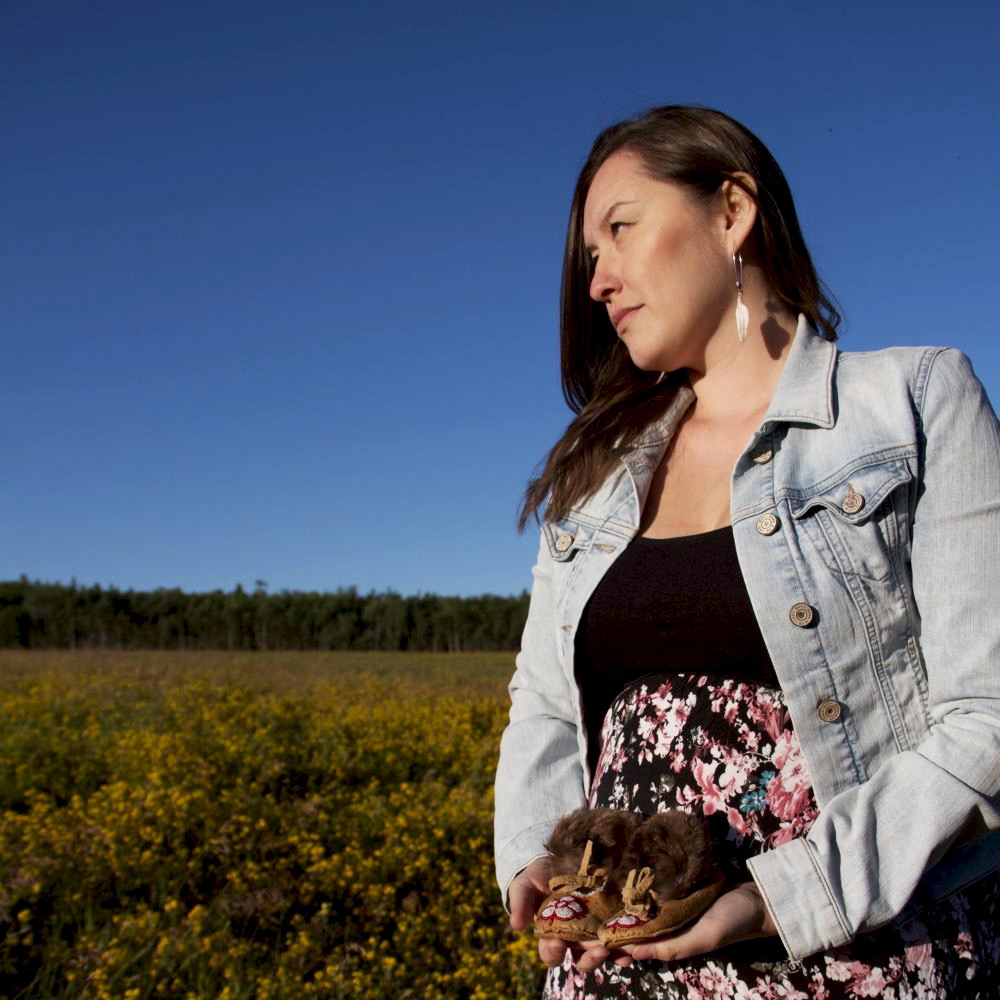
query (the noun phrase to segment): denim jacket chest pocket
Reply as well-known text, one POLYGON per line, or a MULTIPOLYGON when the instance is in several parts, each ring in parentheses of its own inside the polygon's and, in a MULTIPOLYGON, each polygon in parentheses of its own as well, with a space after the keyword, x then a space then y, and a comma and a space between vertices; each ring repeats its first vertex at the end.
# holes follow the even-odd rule
POLYGON ((801 533, 808 537, 819 558, 838 576, 859 578, 874 583, 892 583, 904 590, 908 577, 909 513, 913 500, 911 495, 914 479, 907 460, 899 457, 843 470, 808 488, 790 491, 789 512, 801 533))
POLYGON ((828 657, 839 689, 855 709, 855 757, 861 773, 871 774, 895 751, 913 748, 930 725, 927 684, 913 629, 918 616, 913 602, 910 560, 910 516, 917 482, 907 458, 899 454, 864 464, 855 462, 790 499, 788 509, 817 586, 816 598, 827 617, 828 657), (877 714, 883 722, 869 726, 877 714))

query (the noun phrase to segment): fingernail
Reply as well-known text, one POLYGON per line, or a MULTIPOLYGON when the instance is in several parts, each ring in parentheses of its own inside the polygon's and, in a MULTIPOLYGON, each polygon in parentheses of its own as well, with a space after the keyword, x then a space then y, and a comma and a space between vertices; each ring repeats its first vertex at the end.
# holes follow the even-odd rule
POLYGON ((643 960, 652 957, 652 950, 649 946, 639 945, 632 950, 632 957, 637 960, 643 960))

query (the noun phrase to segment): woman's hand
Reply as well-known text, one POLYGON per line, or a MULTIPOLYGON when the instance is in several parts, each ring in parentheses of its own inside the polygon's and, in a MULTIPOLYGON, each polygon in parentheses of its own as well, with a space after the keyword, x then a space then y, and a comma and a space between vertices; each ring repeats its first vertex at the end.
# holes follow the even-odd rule
MULTIPOLYGON (((543 899, 549 894, 548 880, 551 874, 548 858, 539 858, 532 862, 513 879, 508 890, 510 909, 510 927, 516 931, 522 931, 532 926, 534 916, 543 899)), ((553 938, 539 938, 539 955, 545 964, 551 966, 561 964, 568 946, 566 942, 553 938)))
POLYGON ((740 941, 759 937, 775 935, 777 931, 754 882, 747 882, 739 885, 721 895, 696 922, 676 933, 656 940, 624 946, 610 950, 598 941, 584 942, 582 954, 576 958, 576 966, 582 972, 589 972, 609 958, 622 967, 630 964, 632 959, 656 959, 664 961, 676 961, 703 954, 740 941))
MULTIPOLYGON (((535 860, 519 873, 511 883, 508 892, 510 907, 510 927, 517 932, 532 927, 534 916, 542 902, 550 893, 548 882, 551 873, 548 858, 541 858, 535 860)), ((606 951, 598 958, 590 958, 590 949, 603 947, 598 940, 570 944, 555 937, 540 937, 539 942, 539 956, 548 967, 561 965, 568 950, 572 950, 577 963, 584 962, 583 968, 587 970, 599 965, 607 955, 606 951)))
POLYGON ((636 959, 657 959, 667 961, 675 961, 706 953, 737 942, 759 937, 777 935, 777 930, 753 881, 743 883, 724 893, 694 923, 674 934, 658 940, 625 946, 621 949, 636 959))
MULTIPOLYGON (((666 961, 677 961, 709 952, 739 941, 777 934, 776 930, 755 883, 751 881, 739 885, 725 892, 692 924, 676 933, 656 940, 609 949, 598 940, 586 941, 571 946, 557 938, 539 938, 539 953, 543 962, 550 966, 561 964, 568 948, 572 948, 576 967, 582 972, 590 972, 608 959, 621 966, 628 966, 633 959, 656 959, 666 961)), ((508 889, 511 910, 510 925, 514 931, 524 930, 532 925, 535 912, 548 893, 549 862, 542 858, 534 861, 516 876, 508 889)))

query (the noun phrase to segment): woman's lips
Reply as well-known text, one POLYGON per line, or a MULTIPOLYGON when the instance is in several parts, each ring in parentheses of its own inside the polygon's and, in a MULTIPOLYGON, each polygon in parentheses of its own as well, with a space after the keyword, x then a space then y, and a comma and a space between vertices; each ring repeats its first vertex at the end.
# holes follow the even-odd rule
POLYGON ((618 335, 622 335, 632 315, 643 307, 639 306, 629 307, 614 311, 610 317, 618 335))

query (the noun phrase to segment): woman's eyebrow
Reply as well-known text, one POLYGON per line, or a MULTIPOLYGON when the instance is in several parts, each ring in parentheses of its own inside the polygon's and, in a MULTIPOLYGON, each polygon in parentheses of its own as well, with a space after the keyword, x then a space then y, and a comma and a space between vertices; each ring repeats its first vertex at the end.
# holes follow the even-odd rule
MULTIPOLYGON (((606 229, 612 216, 621 206, 635 203, 635 200, 621 200, 614 203, 607 209, 602 218, 599 227, 601 230, 606 229)), ((584 244, 584 249, 589 252, 595 249, 593 243, 588 242, 584 244)))

